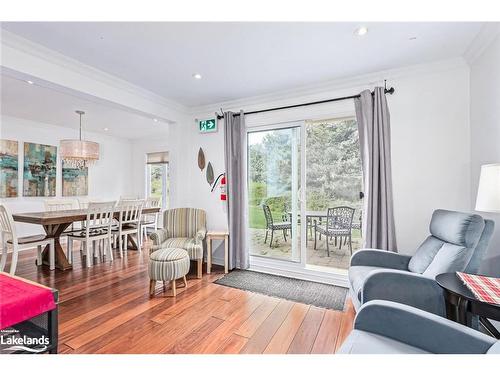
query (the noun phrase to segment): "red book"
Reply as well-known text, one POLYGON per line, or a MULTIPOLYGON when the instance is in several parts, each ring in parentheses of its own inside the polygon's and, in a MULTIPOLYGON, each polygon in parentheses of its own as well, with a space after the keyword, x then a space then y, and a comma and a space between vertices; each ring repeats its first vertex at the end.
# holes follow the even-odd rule
POLYGON ((496 278, 477 275, 468 274, 460 272, 456 272, 457 275, 472 292, 476 298, 483 302, 500 305, 500 278, 496 278))

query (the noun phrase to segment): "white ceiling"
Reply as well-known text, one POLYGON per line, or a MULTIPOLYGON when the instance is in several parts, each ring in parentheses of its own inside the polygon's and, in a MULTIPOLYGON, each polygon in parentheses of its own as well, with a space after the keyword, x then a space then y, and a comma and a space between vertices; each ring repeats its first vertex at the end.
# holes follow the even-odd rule
POLYGON ((482 23, 368 23, 369 33, 363 37, 354 36, 353 32, 359 23, 153 23, 108 22, 64 23, 59 22, 13 23, 2 23, 2 28, 101 70, 119 77, 167 98, 188 106, 195 106, 265 94, 330 80, 415 64, 462 56, 481 28, 482 23), (192 73, 202 73, 203 80, 193 80, 192 73))
MULTIPOLYGON (((169 124, 162 121, 155 122, 152 118, 115 107, 109 103, 102 103, 66 93, 53 88, 49 88, 36 84, 30 85, 25 81, 2 74, 0 78, 1 94, 1 114, 49 124, 74 128, 76 130, 79 126, 79 119, 74 110, 82 110, 86 112, 82 120, 84 132, 91 131, 131 139, 150 137, 165 134, 168 130, 169 124), (108 128, 107 132, 103 128, 108 128)), ((74 137, 78 135, 77 130, 74 137)))

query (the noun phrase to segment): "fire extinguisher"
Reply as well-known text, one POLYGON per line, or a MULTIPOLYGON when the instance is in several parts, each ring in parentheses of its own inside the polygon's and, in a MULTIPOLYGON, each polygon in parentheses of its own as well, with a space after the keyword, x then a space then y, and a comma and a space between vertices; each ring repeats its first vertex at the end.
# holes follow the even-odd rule
POLYGON ((221 201, 225 201, 227 200, 226 185, 226 177, 224 174, 220 182, 220 199, 221 201))
POLYGON ((219 182, 220 184, 220 200, 223 201, 227 201, 227 189, 226 191, 227 186, 226 181, 226 177, 224 173, 223 173, 219 175, 214 183, 212 188, 211 191, 213 192, 216 187, 219 182))

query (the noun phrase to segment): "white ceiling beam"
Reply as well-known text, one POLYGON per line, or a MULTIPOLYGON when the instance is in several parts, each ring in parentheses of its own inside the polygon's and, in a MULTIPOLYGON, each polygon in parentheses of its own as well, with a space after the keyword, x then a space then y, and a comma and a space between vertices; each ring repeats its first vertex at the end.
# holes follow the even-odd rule
POLYGON ((1 62, 2 70, 10 75, 31 77, 44 82, 48 85, 53 85, 99 99, 120 106, 129 108, 135 112, 146 114, 173 123, 183 122, 188 111, 186 107, 157 95, 140 87, 72 59, 59 53, 27 40, 9 32, 2 30, 0 34, 1 44, 1 62))

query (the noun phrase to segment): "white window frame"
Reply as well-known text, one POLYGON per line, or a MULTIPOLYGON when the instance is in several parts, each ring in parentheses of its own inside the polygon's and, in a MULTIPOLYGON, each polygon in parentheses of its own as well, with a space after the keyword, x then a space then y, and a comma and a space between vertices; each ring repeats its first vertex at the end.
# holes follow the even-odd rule
POLYGON ((164 163, 154 164, 146 164, 145 172, 146 188, 145 196, 148 198, 151 196, 151 165, 162 165, 162 209, 168 209, 169 205, 169 201, 170 197, 168 185, 169 179, 169 161, 164 163))

